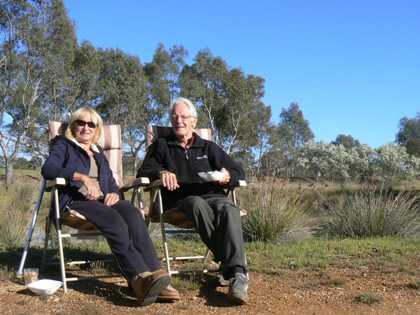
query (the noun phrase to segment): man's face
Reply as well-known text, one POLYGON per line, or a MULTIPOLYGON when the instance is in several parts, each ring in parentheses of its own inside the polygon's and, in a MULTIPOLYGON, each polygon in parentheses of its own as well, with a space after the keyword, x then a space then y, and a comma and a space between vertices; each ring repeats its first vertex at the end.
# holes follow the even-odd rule
POLYGON ((192 137, 193 129, 195 127, 197 118, 191 116, 190 108, 185 104, 177 104, 173 109, 171 115, 171 121, 175 135, 179 138, 184 138, 188 139, 192 137))

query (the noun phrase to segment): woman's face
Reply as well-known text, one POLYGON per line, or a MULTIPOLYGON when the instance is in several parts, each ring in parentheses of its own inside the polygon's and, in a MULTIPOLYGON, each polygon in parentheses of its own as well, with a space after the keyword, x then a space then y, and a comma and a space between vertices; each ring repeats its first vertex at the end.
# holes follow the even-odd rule
POLYGON ((85 144, 90 145, 92 142, 95 135, 97 126, 92 122, 90 114, 86 114, 86 115, 79 119, 75 121, 74 128, 74 136, 77 141, 82 144, 85 144))

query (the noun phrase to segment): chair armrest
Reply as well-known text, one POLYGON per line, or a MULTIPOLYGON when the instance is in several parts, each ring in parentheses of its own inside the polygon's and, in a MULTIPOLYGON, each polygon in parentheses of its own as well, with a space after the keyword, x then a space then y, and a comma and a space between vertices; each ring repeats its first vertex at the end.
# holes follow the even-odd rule
POLYGON ((225 188, 229 190, 230 191, 235 189, 236 188, 246 187, 247 185, 246 181, 244 180, 240 180, 235 184, 231 185, 227 184, 223 186, 225 188))
MULTIPOLYGON (((154 180, 152 183, 144 185, 145 186, 147 186, 145 190, 150 189, 164 185, 161 179, 157 179, 159 180, 154 180)), ((231 187, 229 188, 246 187, 247 185, 247 184, 245 180, 239 180, 237 184, 228 187, 231 187)))
POLYGON ((148 184, 148 188, 152 188, 160 186, 164 185, 163 184, 163 183, 162 179, 157 179, 159 180, 155 180, 151 183, 150 184, 149 186, 148 184))
POLYGON ((134 189, 140 187, 146 186, 150 184, 150 182, 149 178, 145 177, 141 177, 139 178, 134 179, 136 180, 131 181, 123 186, 124 187, 121 187, 120 191, 124 193, 125 192, 129 191, 130 189, 134 189))
POLYGON ((244 180, 239 180, 237 184, 236 183, 235 187, 246 187, 247 185, 246 181, 244 180))
POLYGON ((45 191, 50 192, 51 192, 54 187, 61 186, 65 186, 66 184, 66 180, 63 178, 59 178, 61 177, 51 180, 47 180, 46 182, 46 186, 45 191))

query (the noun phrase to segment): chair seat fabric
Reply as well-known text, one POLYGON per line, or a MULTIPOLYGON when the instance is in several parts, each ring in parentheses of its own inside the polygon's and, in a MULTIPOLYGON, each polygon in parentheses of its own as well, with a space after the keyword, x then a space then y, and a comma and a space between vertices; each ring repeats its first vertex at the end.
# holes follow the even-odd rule
MULTIPOLYGON (((168 223, 180 228, 194 228, 193 222, 191 221, 185 213, 179 210, 177 209, 179 208, 176 208, 165 211, 163 214, 163 222, 168 223)), ((157 223, 161 221, 160 220, 159 215, 153 215, 151 218, 151 222, 157 223)))
POLYGON ((86 231, 95 231, 96 229, 85 217, 76 211, 75 210, 71 210, 67 212, 63 214, 63 215, 60 219, 62 224, 71 227, 75 229, 86 231))

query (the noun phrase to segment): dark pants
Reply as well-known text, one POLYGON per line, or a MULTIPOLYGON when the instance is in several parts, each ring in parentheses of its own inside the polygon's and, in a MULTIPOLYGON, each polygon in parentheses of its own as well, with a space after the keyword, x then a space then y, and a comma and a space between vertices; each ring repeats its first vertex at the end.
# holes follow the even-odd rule
POLYGON ((176 205, 179 209, 187 214, 193 222, 202 240, 212 252, 214 254, 216 262, 221 262, 222 268, 222 273, 225 273, 229 267, 240 266, 247 270, 246 265, 244 244, 240 212, 231 199, 227 197, 215 197, 205 198, 197 196, 190 196, 177 202, 176 205))
POLYGON ((160 263, 154 246, 152 242, 144 219, 139 209, 127 201, 120 201, 109 207, 98 201, 75 200, 68 206, 84 216, 102 233, 107 240, 111 250, 124 277, 129 280, 141 272, 150 271, 161 269, 160 263))

